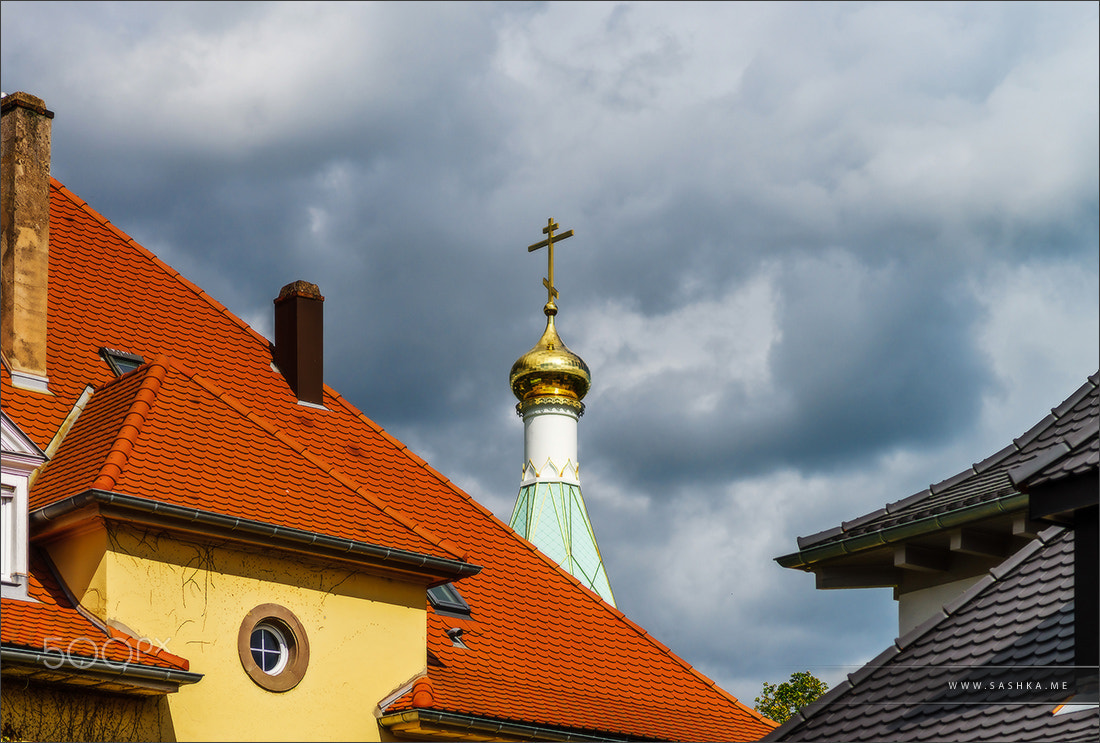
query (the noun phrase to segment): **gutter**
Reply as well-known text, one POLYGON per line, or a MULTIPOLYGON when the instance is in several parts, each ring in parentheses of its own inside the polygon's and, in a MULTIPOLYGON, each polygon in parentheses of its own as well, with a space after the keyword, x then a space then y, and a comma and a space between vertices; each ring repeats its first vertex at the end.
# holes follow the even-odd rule
POLYGON ((458 731, 471 736, 479 736, 493 740, 539 740, 562 741, 622 741, 639 740, 634 738, 615 738, 603 735, 574 732, 543 726, 507 722, 455 713, 421 709, 415 709, 383 715, 378 722, 399 736, 404 728, 415 734, 425 732, 425 723, 437 726, 452 734, 458 731))
POLYGON ((941 530, 960 526, 990 517, 1027 508, 1029 500, 1028 494, 1017 493, 1010 496, 992 501, 898 525, 882 530, 823 545, 776 558, 776 563, 785 568, 810 570, 814 564, 839 557, 894 543, 901 542, 941 530))
POLYGON ((56 652, 10 647, 2 647, 0 651, 0 661, 4 664, 40 667, 47 673, 74 676, 98 678, 106 682, 128 683, 136 687, 162 690, 198 682, 205 676, 200 673, 125 663, 120 664, 96 658, 81 657, 79 666, 69 660, 65 663, 72 668, 51 668, 46 662, 56 663, 58 659, 56 652))
POLYGON ((226 533, 241 541, 269 548, 276 546, 295 551, 381 565, 402 571, 439 576, 454 580, 477 574, 483 568, 470 563, 393 548, 250 520, 98 489, 92 489, 37 509, 30 514, 29 520, 32 530, 45 531, 57 520, 72 514, 89 505, 98 505, 133 522, 181 529, 202 534, 226 533))

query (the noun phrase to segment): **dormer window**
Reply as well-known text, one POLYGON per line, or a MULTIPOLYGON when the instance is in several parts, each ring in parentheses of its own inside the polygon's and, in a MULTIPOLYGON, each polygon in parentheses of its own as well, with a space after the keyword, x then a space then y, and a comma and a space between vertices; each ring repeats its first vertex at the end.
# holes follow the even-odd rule
POLYGON ((28 574, 28 497, 31 474, 47 459, 41 451, 5 413, 2 417, 2 475, 0 479, 0 564, 0 584, 3 598, 28 600, 27 588, 28 574))
POLYGON ((144 359, 140 355, 108 348, 99 348, 99 354, 104 360, 115 374, 117 376, 121 376, 139 367, 145 363, 144 359))
POLYGON ((437 613, 464 618, 471 618, 471 608, 451 582, 428 588, 427 594, 429 601, 437 613))

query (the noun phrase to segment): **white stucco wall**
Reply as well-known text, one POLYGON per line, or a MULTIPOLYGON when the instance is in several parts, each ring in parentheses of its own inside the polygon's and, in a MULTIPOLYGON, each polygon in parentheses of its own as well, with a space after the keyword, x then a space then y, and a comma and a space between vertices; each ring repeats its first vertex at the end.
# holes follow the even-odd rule
POLYGON ((523 484, 535 480, 538 472, 538 479, 560 479, 567 482, 578 483, 577 436, 578 415, 575 411, 565 406, 540 406, 524 414, 524 461, 523 484), (553 466, 554 472, 546 471, 548 462, 553 466))
POLYGON ((972 577, 902 594, 898 597, 899 613, 899 637, 903 635, 933 615, 945 604, 951 601, 980 580, 982 575, 972 577))

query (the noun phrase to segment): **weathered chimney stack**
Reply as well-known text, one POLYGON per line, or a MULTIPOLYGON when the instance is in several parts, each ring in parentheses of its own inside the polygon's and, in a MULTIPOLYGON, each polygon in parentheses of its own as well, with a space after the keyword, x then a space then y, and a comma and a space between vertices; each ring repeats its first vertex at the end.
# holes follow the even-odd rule
POLYGON ((0 247, 0 347, 16 386, 48 393, 47 362, 47 320, 49 241, 49 191, 51 144, 51 121, 54 115, 38 97, 22 92, 17 92, 3 97, 0 107, 2 123, 0 137, 0 217, 3 243, 0 247))
POLYGON ((303 281, 296 281, 283 287, 275 301, 275 339, 274 362, 301 403, 323 405, 323 298, 317 285, 303 281))

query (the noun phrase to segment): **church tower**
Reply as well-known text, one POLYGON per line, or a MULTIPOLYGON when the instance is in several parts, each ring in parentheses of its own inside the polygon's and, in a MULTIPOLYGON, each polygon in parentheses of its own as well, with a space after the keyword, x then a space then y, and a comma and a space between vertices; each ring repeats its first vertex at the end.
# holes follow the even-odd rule
POLYGON ((555 236, 558 225, 551 219, 542 231, 548 238, 528 247, 529 252, 547 247, 548 271, 543 283, 547 290, 547 301, 543 311, 547 318, 546 328, 536 345, 513 364, 510 375, 511 389, 519 401, 515 409, 524 422, 524 462, 519 493, 509 525, 575 577, 614 606, 614 599, 581 492, 577 451, 577 431, 579 418, 584 412, 583 398, 589 389, 591 380, 589 369, 583 360, 567 348, 558 335, 555 324, 557 291, 554 285, 554 244, 573 235, 572 229, 555 236))

